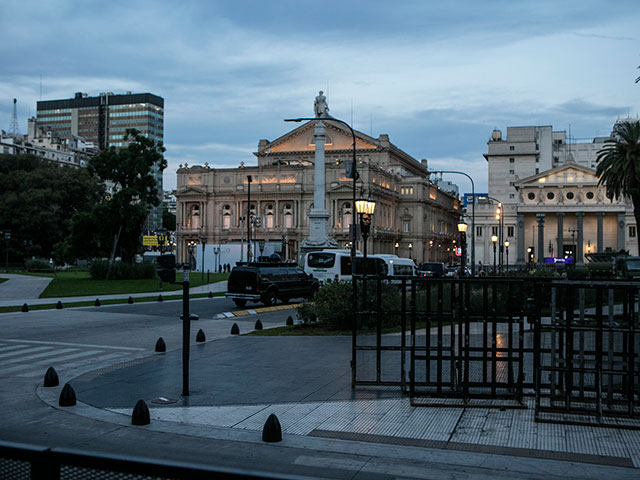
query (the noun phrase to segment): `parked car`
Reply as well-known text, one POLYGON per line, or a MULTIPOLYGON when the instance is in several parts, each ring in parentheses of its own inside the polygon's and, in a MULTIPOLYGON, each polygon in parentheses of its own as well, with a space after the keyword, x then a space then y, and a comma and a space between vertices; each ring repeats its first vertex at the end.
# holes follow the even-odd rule
POLYGON ((319 281, 294 264, 270 262, 268 263, 248 263, 239 265, 233 268, 228 279, 226 297, 231 298, 238 307, 244 307, 248 301, 261 302, 267 306, 275 305, 279 300, 285 303, 294 298, 312 299, 319 287, 319 281))
POLYGON ((417 272, 418 276, 427 277, 434 277, 436 278, 444 276, 445 271, 444 262, 425 262, 420 265, 417 272))
POLYGON ((454 267, 450 266, 445 268, 445 277, 454 278, 459 277, 460 267, 454 267))

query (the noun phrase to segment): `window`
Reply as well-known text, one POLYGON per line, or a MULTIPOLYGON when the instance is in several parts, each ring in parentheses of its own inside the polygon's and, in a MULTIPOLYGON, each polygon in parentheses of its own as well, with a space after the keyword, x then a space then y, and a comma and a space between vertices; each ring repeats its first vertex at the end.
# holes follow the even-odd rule
POLYGON ((567 192, 566 197, 569 200, 573 200, 574 198, 574 193, 572 192, 567 192))
POLYGON ((509 198, 511 199, 515 198, 515 194, 511 193, 510 195, 509 193, 509 198))
POLYGON ((547 195, 547 199, 552 200, 555 198, 555 194, 552 192, 548 192, 547 195))
POLYGON ((586 193, 586 198, 590 200, 592 200, 594 197, 594 193, 590 191, 586 193))
POLYGON ((224 205, 223 210, 223 216, 222 229, 225 230, 229 230, 231 225, 231 210, 229 205, 224 205))
POLYGON ((410 230, 410 222, 408 221, 403 221, 403 231, 404 233, 408 233, 410 230))
POLYGON ((477 226, 476 229, 476 236, 478 237, 482 237, 482 228, 481 226, 477 226))
POLYGON ((636 236, 636 226, 629 226, 629 237, 631 238, 635 238, 636 236))
POLYGON ((494 235, 498 235, 498 227, 496 226, 492 226, 491 229, 492 233, 492 237, 494 235))
POLYGON ((509 157, 509 162, 512 163, 516 162, 515 161, 515 160, 512 156, 510 159, 509 157))
POLYGON ((507 236, 509 237, 513 237, 514 235, 514 227, 512 226, 508 226, 507 229, 507 236))
POLYGON ((514 172, 515 174, 514 169, 510 169, 509 172, 509 174, 514 174, 514 172))
POLYGON ((528 199, 531 200, 535 200, 535 193, 531 192, 529 192, 527 196, 528 199))
POLYGON ((539 172, 539 168, 535 168, 535 174, 538 174, 539 172))
POLYGON ((511 146, 509 147, 510 151, 514 151, 515 149, 515 147, 513 146, 511 146))

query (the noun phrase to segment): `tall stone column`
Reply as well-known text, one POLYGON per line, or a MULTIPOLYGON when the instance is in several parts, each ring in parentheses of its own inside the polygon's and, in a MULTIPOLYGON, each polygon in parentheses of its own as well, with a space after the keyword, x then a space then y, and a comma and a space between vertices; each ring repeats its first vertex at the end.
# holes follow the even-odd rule
POLYGON ((563 231, 563 223, 564 213, 560 212, 556 214, 557 216, 557 252, 556 257, 564 257, 563 231))
POLYGON ((625 229, 626 225, 625 224, 625 215, 623 211, 618 214, 618 220, 617 243, 617 248, 619 251, 625 249, 625 233, 626 235, 625 229))
POLYGON ((300 252, 301 256, 300 261, 304 260, 304 255, 311 251, 321 250, 325 248, 337 248, 337 242, 328 236, 328 223, 329 215, 325 208, 325 140, 326 136, 324 123, 320 121, 316 121, 314 131, 315 150, 314 163, 314 204, 309 215, 309 236, 302 241, 300 252))
POLYGON ((518 212, 517 217, 517 226, 518 230, 517 234, 516 255, 517 255, 516 262, 517 266, 525 266, 525 231, 524 224, 525 226, 524 218, 524 214, 518 212))
POLYGON ((603 240, 603 220, 605 213, 603 212, 598 212, 596 213, 597 219, 597 252, 601 252, 604 251, 603 240))
POLYGON ((583 254, 583 220, 584 212, 576 212, 577 220, 577 234, 576 257, 576 265, 584 265, 583 254))
POLYGON ((536 213, 536 220, 538 223, 538 244, 537 248, 538 262, 540 265, 544 264, 544 223, 545 213, 536 213))

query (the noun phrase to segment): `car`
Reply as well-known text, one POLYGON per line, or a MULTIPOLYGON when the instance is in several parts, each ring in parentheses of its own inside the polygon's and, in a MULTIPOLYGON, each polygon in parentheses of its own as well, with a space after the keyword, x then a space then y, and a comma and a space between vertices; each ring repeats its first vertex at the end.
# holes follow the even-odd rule
POLYGON ((261 302, 266 306, 273 306, 279 301, 286 303, 293 298, 301 298, 312 299, 319 288, 319 281, 295 264, 274 262, 253 262, 239 264, 232 269, 228 280, 226 297, 232 299, 237 306, 241 308, 245 306, 248 301, 261 302))
POLYGON ((459 267, 451 267, 451 266, 445 268, 445 277, 454 278, 458 277, 459 273, 459 267))
POLYGON ((445 268, 443 262, 426 262, 421 264, 418 268, 417 276, 425 277, 434 277, 436 278, 443 277, 445 273, 445 268))

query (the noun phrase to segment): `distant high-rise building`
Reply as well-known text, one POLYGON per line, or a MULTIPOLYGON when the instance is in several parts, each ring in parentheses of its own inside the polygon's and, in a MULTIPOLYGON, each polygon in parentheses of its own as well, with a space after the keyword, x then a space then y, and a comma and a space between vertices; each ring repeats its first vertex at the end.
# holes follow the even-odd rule
MULTIPOLYGON (((128 145, 125 139, 126 129, 134 128, 146 137, 158 142, 163 142, 164 112, 164 98, 150 93, 133 94, 129 91, 124 94, 104 93, 91 97, 85 93, 77 92, 73 98, 68 99, 37 101, 37 121, 38 127, 49 129, 55 134, 63 138, 77 136, 95 144, 102 150, 111 147, 122 147, 128 145)), ((162 228, 162 217, 160 208, 151 208, 144 230, 155 231, 162 228)), ((163 196, 162 173, 155 167, 153 174, 156 180, 159 195, 163 196)))

